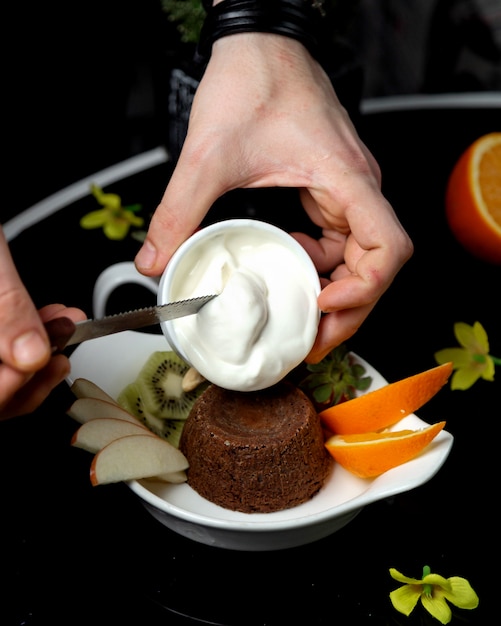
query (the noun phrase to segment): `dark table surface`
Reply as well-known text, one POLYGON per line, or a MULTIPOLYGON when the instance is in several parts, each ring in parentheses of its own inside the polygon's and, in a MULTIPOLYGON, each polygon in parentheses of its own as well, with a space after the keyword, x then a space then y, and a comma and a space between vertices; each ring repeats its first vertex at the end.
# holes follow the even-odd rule
MULTIPOLYGON (((235 552, 209 547, 178 536, 153 519, 123 483, 93 489, 88 479, 89 457, 68 445, 76 424, 64 413, 72 398, 65 383, 34 414, 0 424, 0 480, 2 499, 0 522, 1 587, 0 620, 1 625, 141 624, 145 626, 206 623, 228 626, 254 626, 348 624, 384 626, 438 623, 418 607, 409 619, 394 611, 387 594, 398 585, 387 572, 391 566, 410 576, 420 577, 423 565, 444 576, 467 577, 481 599, 475 611, 453 610, 453 623, 488 626, 498 606, 494 588, 499 546, 496 513, 499 493, 497 459, 499 454, 500 372, 494 382, 480 381, 466 392, 443 389, 417 413, 426 422, 444 420, 455 439, 451 454, 439 472, 422 487, 367 506, 353 521, 332 536, 304 547, 272 552, 235 552)), ((475 259, 457 244, 445 223, 443 201, 446 179, 458 155, 478 136, 501 128, 498 107, 461 106, 419 107, 364 114, 359 130, 383 169, 383 189, 415 243, 415 253, 348 346, 392 381, 434 366, 434 351, 456 344, 452 329, 455 321, 481 322, 489 335, 492 355, 501 356, 499 301, 501 269, 475 259)), ((91 311, 91 288, 99 272, 111 262, 132 259, 139 244, 131 238, 112 243, 99 231, 82 231, 77 224, 80 216, 96 207, 93 198, 87 196, 14 237, 10 246, 23 278, 38 305, 59 300, 91 311)), ((215 207, 208 219, 245 215, 271 220, 289 229, 305 225, 293 194, 275 191, 230 194, 215 207)), ((121 194, 124 204, 141 203, 146 211, 154 210, 172 168, 167 162, 111 185, 108 190, 121 194)), ((147 294, 119 293, 109 307, 138 306, 149 303, 147 294)))

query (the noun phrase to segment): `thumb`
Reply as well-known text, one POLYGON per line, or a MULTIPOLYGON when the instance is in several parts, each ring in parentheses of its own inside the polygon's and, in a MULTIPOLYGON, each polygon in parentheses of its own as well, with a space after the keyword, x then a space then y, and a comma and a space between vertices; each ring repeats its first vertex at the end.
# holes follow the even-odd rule
POLYGON ((0 361, 23 372, 33 372, 44 365, 50 358, 50 347, 48 338, 37 310, 19 276, 10 253, 6 239, 0 226, 0 361))
POLYGON ((202 163, 195 164, 186 154, 184 147, 177 164, 160 203, 156 209, 151 221, 145 242, 134 259, 138 271, 146 275, 157 276, 161 274, 175 250, 197 229, 214 202, 227 190, 220 180, 215 167, 208 165, 209 159, 202 163))

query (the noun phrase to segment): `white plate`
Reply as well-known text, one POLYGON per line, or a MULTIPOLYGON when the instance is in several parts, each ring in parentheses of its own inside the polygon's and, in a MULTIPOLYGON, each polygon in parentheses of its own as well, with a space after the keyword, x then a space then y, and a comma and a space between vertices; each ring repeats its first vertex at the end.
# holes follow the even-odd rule
MULTIPOLYGON (((321 491, 308 502, 288 510, 265 514, 248 514, 230 511, 213 504, 200 496, 186 484, 167 485, 145 480, 131 481, 127 484, 154 517, 167 527, 184 536, 205 544, 229 549, 253 551, 276 550, 307 544, 329 535, 343 527, 368 504, 415 488, 431 479, 445 462, 453 443, 452 434, 442 430, 428 448, 416 458, 373 479, 360 479, 336 465, 321 491)), ((135 378, 143 364, 153 351, 170 349, 163 335, 128 331, 80 344, 71 357, 72 371, 67 381, 69 385, 78 377, 88 378, 96 383, 115 399, 124 386, 135 378)), ((369 363, 357 355, 354 355, 372 378, 371 391, 388 383, 369 363)), ((400 421, 397 428, 419 429, 429 425, 413 414, 400 421)))

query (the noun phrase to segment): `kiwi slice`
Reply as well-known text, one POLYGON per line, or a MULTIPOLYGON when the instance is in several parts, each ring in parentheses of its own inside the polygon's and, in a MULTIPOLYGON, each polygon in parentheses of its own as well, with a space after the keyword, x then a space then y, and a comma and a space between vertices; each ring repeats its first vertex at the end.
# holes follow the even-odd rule
POLYGON ((178 447, 185 420, 163 419, 154 416, 145 409, 139 392, 139 388, 137 382, 132 382, 125 387, 119 395, 117 399, 118 404, 126 410, 137 417, 139 421, 149 428, 152 432, 168 441, 176 447, 178 447))
POLYGON ((155 351, 149 357, 138 375, 136 381, 144 409, 150 414, 157 418, 182 420, 187 418, 194 402, 208 385, 202 384, 190 391, 183 391, 183 377, 189 369, 189 365, 172 351, 155 351))

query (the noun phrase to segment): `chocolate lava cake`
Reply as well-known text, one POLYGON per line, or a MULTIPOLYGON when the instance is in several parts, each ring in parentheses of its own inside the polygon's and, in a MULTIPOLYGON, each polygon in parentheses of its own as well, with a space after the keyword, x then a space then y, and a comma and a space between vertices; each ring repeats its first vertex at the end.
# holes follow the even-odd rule
POLYGON ((179 447, 189 461, 188 484, 203 497, 224 508, 249 513, 259 512, 266 513, 291 508, 312 498, 322 486, 332 467, 332 458, 325 447, 322 427, 314 407, 304 393, 288 382, 281 382, 268 389, 255 392, 235 392, 211 385, 196 401, 184 426, 179 447))

